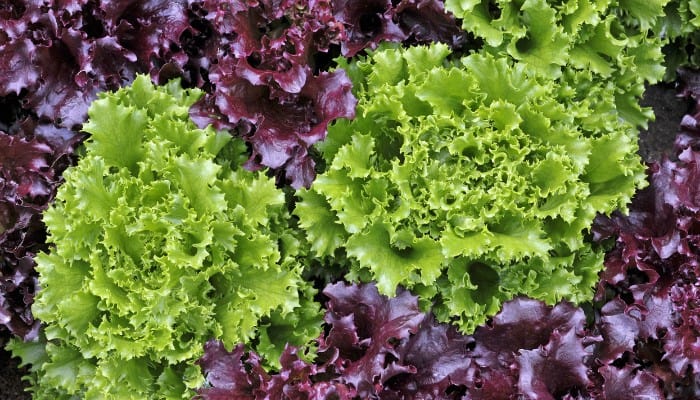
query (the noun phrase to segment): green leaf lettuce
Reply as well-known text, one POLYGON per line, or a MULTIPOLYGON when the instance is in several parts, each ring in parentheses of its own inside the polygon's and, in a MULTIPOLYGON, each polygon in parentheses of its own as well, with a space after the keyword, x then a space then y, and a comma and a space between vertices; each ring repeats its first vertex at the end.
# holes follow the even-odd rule
MULTIPOLYGON (((251 343, 261 337, 259 351, 276 362, 286 341, 304 345, 319 334, 320 324, 318 305, 311 300, 315 291, 301 279, 300 248, 290 229, 284 193, 267 176, 238 168, 246 146, 225 132, 197 128, 188 118, 188 110, 201 94, 198 90, 182 90, 176 80, 163 87, 154 87, 147 76, 139 76, 130 87, 102 96, 92 104, 84 129, 91 134, 79 163, 65 172, 65 182, 44 219, 55 248, 36 257, 41 286, 32 312, 45 323, 46 346, 42 364, 34 366, 35 394, 40 398, 189 398, 204 379, 193 362, 201 356, 205 341, 219 337, 229 348, 240 342, 251 343), (290 334, 269 336, 276 323, 290 334)), ((14 343, 15 354, 34 354, 21 349, 26 345, 14 343)))
MULTIPOLYGON (((403 49, 386 47, 344 67, 353 71, 355 94, 359 100, 356 120, 338 122, 330 128, 328 140, 318 145, 327 167, 310 189, 299 191, 299 202, 295 211, 313 243, 314 256, 329 263, 345 263, 349 268, 348 279, 375 280, 381 293, 392 296, 400 285, 420 294, 423 306, 431 307, 442 320, 454 320, 467 333, 498 311, 502 303, 521 293, 552 304, 564 298, 576 302, 590 300, 602 263, 601 252, 584 241, 584 235, 595 215, 625 208, 635 190, 644 184, 644 168, 636 154, 636 130, 613 112, 600 113, 563 80, 555 80, 530 69, 527 64, 484 53, 451 60, 446 45, 403 49), (347 256, 343 260, 332 256, 339 252, 347 256)), ((614 102, 615 88, 592 86, 598 95, 614 102)))

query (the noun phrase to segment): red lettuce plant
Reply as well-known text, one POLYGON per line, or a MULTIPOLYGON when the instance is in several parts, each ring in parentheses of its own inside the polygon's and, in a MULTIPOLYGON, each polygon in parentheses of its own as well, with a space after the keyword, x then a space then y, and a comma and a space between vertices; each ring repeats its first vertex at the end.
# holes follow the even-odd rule
POLYGON ((503 309, 488 325, 479 327, 472 336, 461 335, 454 327, 438 323, 428 314, 419 312, 417 299, 404 290, 391 299, 379 294, 374 285, 348 285, 340 283, 327 286, 324 294, 329 298, 325 320, 327 325, 326 333, 320 336, 316 363, 308 363, 301 360, 295 347, 287 347, 280 360, 281 370, 271 373, 264 371, 257 355, 238 345, 229 353, 219 341, 209 341, 204 356, 198 361, 207 377, 207 386, 200 389, 198 398, 204 400, 231 398, 244 399, 282 398, 299 399, 363 399, 370 398, 393 399, 508 399, 517 397, 547 399, 559 398, 582 399, 595 387, 589 365, 596 338, 587 335, 584 311, 564 302, 550 308, 539 301, 521 298, 505 303, 503 309))
POLYGON ((161 0, 106 2, 91 0, 73 0, 62 2, 44 0, 29 2, 13 1, 0 8, 0 62, 6 72, 0 79, 0 95, 5 96, 14 93, 24 110, 40 120, 71 129, 84 121, 88 107, 99 91, 115 89, 132 80, 137 72, 150 72, 156 77, 166 65, 165 60, 177 62, 186 56, 179 43, 180 38, 189 27, 186 2, 161 0))
POLYGON ((631 205, 629 217, 617 213, 610 217, 599 217, 592 228, 597 240, 616 238, 615 246, 606 256, 606 268, 602 274, 596 297, 602 305, 597 316, 597 324, 603 339, 596 356, 604 371, 617 364, 630 373, 637 371, 638 378, 647 381, 649 387, 661 387, 674 398, 696 398, 700 393, 700 342, 700 323, 698 279, 700 271, 697 246, 700 210, 697 194, 700 176, 700 154, 689 148, 681 152, 677 162, 667 160, 650 166, 652 187, 639 193, 631 205))
POLYGON ((51 152, 51 147, 36 140, 29 141, 23 138, 8 135, 0 131, 0 147, 3 151, 0 155, 0 323, 13 334, 28 339, 35 337, 38 324, 33 318, 29 309, 36 289, 36 278, 34 273, 32 256, 38 246, 43 243, 42 226, 39 216, 52 192, 53 171, 49 169, 47 159, 51 152))
MULTIPOLYGON (((677 161, 667 159, 649 166, 651 186, 637 194, 631 205, 628 217, 617 213, 609 217, 598 217, 592 231, 599 242, 614 237, 616 245, 606 256, 606 268, 601 277, 596 297, 602 305, 597 321, 603 341, 596 355, 604 370, 611 369, 610 365, 619 365, 628 375, 635 373, 639 382, 648 382, 647 387, 662 387, 667 396, 674 398, 697 398, 700 394, 700 285, 700 250, 700 158, 696 109, 693 113, 685 116, 681 126, 682 130, 676 139, 677 161)), ((697 102, 700 92, 698 75, 688 70, 681 70, 681 96, 687 96, 697 102)))

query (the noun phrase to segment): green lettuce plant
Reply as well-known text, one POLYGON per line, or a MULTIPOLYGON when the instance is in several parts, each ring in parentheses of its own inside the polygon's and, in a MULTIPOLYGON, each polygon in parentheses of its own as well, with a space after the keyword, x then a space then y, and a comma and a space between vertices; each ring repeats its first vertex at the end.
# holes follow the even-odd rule
POLYGON ((212 128, 197 129, 188 116, 189 107, 202 95, 199 90, 182 90, 177 80, 164 87, 154 87, 147 76, 139 76, 130 87, 103 95, 91 105, 84 130, 91 134, 78 165, 68 169, 54 205, 44 215, 53 249, 36 257, 41 287, 33 307, 34 314, 45 323, 45 342, 27 343, 14 342, 9 348, 33 366, 35 397, 66 399, 189 398, 204 379, 194 363, 202 354, 205 341, 220 337, 228 348, 239 342, 259 342, 258 350, 271 360, 278 360, 286 342, 306 344, 319 335, 320 323, 319 307, 311 300, 315 291, 301 279, 300 246, 292 230, 284 195, 267 176, 238 168, 247 157, 245 143, 212 128))
POLYGON ((438 44, 428 47, 398 48, 384 47, 366 58, 344 65, 352 79, 358 104, 354 121, 339 120, 330 128, 327 140, 318 147, 326 166, 309 190, 300 190, 295 212, 308 235, 315 258, 346 265, 349 279, 374 280, 381 293, 392 296, 400 285, 420 295, 423 306, 431 307, 442 321, 452 320, 468 333, 500 309, 501 303, 521 294, 553 304, 562 299, 578 302, 590 300, 602 263, 602 250, 593 248, 583 237, 596 214, 625 208, 635 190, 645 184, 644 168, 637 154, 636 129, 608 107, 614 102, 616 87, 592 85, 585 74, 558 81, 530 69, 528 65, 484 52, 451 61, 448 47, 438 44), (596 97, 608 102, 595 105, 568 83, 578 79, 596 97))
POLYGON ((591 102, 614 100, 612 104, 619 116, 638 126, 644 126, 653 115, 651 110, 640 107, 639 100, 644 90, 645 83, 656 83, 664 74, 662 46, 666 39, 660 32, 665 6, 670 0, 445 0, 445 8, 462 20, 462 28, 484 41, 482 51, 498 56, 506 55, 518 61, 526 64, 528 68, 568 82, 581 96, 585 96, 588 89, 577 82, 580 78, 571 72, 585 72, 596 85, 613 85, 615 90, 613 99, 590 97, 591 102))

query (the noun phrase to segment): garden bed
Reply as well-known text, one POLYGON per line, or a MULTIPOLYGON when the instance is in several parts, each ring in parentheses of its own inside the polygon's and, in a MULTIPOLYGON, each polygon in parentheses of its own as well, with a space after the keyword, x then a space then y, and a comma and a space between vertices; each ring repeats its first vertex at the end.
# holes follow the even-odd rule
POLYGON ((456 399, 464 396, 616 398, 622 395, 687 398, 700 395, 700 360, 696 357, 697 242, 700 115, 686 115, 700 96, 700 77, 680 69, 687 99, 679 99, 671 82, 674 67, 696 63, 696 8, 684 0, 639 2, 458 1, 282 2, 149 1, 118 8, 107 2, 86 0, 58 6, 13 2, 0 7, 0 64, 9 71, 0 81, 0 180, 0 343, 2 399, 29 398, 21 389, 25 372, 38 398, 113 397, 161 398, 274 396, 359 398, 421 396, 456 399), (34 367, 30 371, 9 357, 8 349, 34 367), (652 115, 643 106, 652 106, 657 119, 637 136, 652 115))
MULTIPOLYGON (((664 155, 673 154, 673 142, 679 129, 679 123, 685 113, 689 112, 687 101, 677 97, 676 89, 673 84, 661 84, 648 87, 642 104, 653 108, 655 112, 655 121, 650 122, 648 130, 641 131, 639 140, 640 154, 648 161, 660 161, 664 155)), ((27 372, 27 368, 18 368, 19 360, 11 357, 7 351, 0 349, 0 392, 3 396, 3 400, 31 400, 31 395, 23 390, 28 386, 22 382, 22 378, 27 372)))

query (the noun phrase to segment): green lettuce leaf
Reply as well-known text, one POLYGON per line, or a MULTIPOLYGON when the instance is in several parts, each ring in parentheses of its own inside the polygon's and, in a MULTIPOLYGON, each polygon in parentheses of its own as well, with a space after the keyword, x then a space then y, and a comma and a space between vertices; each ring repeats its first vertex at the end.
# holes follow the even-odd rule
POLYGON ((665 6, 663 19, 656 30, 658 34, 669 39, 663 48, 664 59, 666 66, 666 72, 664 79, 670 83, 677 79, 677 71, 680 67, 689 66, 696 66, 700 64, 700 3, 693 0, 671 0, 665 6))

